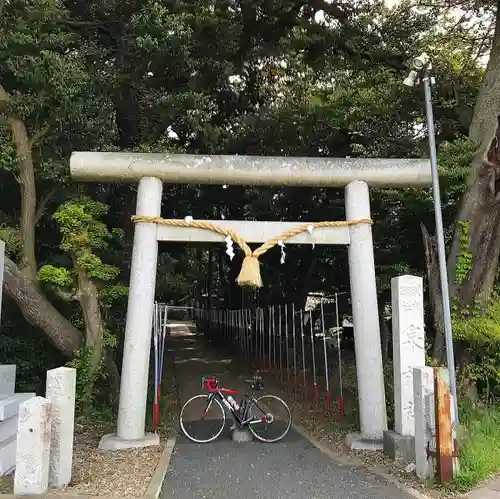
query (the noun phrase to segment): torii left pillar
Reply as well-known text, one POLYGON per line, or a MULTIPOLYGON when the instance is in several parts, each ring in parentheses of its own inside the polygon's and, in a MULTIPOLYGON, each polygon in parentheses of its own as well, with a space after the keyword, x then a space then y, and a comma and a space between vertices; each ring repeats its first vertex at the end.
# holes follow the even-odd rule
MULTIPOLYGON (((350 227, 350 244, 348 248, 349 267, 357 376, 360 428, 360 432, 348 435, 346 440, 349 447, 358 450, 381 450, 383 446, 383 435, 387 428, 387 419, 378 308, 373 242, 371 223, 355 224, 350 227)), ((347 185, 345 190, 346 220, 371 219, 369 189, 366 182, 356 180, 347 185)))
MULTIPOLYGON (((135 224, 126 324, 119 407, 117 426, 117 433, 103 436, 98 447, 103 450, 112 450, 159 445, 159 434, 145 433, 145 418, 147 399, 149 364, 156 279, 158 246, 156 224, 139 222, 135 224)), ((161 212, 162 181, 153 177, 141 178, 138 187, 136 215, 159 217, 161 212)))

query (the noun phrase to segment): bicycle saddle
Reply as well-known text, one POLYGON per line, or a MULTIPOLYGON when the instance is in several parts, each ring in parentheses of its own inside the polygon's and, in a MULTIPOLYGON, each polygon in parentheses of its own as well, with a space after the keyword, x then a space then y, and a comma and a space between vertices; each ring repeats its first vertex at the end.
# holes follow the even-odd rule
POLYGON ((262 383, 261 382, 262 377, 260 377, 257 376, 250 380, 246 380, 245 382, 251 385, 251 388, 256 391, 260 391, 264 390, 264 387, 262 383))

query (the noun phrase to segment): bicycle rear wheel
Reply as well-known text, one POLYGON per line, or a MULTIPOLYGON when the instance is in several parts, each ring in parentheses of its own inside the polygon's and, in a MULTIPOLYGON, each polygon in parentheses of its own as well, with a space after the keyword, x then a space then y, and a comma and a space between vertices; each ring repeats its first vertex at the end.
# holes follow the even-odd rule
POLYGON ((249 429, 254 436, 260 441, 268 443, 274 443, 284 438, 290 429, 292 422, 291 411, 285 402, 279 397, 272 395, 264 395, 251 403, 248 410, 248 417, 254 419, 249 425, 249 429))
POLYGON ((193 397, 184 404, 179 417, 181 429, 185 436, 190 440, 196 443, 207 443, 216 439, 222 432, 224 428, 226 419, 225 411, 218 399, 211 395, 206 395, 202 394, 193 397))

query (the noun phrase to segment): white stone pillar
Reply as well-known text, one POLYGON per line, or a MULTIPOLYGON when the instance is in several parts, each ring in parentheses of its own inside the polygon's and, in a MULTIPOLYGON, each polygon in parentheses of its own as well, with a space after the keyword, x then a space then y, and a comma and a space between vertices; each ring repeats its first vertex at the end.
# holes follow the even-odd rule
POLYGON ((432 367, 414 367, 413 372, 414 396, 415 424, 415 454, 416 474, 422 480, 426 480, 432 478, 435 472, 435 460, 427 456, 427 447, 432 451, 436 451, 436 441, 435 437, 436 433, 435 404, 434 372, 432 367))
POLYGON ((402 436, 415 436, 414 391, 413 378, 413 368, 425 366, 424 312, 423 289, 423 278, 414 276, 406 275, 393 278, 391 282, 392 310, 393 354, 394 388, 395 420, 395 431, 402 436))
POLYGON ((5 245, 4 241, 0 240, 0 323, 1 325, 2 307, 2 298, 3 284, 3 280, 5 261, 5 245))
POLYGON ((46 388, 46 397, 51 403, 51 444, 49 474, 49 488, 66 488, 71 482, 73 450, 76 383, 76 368, 60 367, 47 371, 46 388))
MULTIPOLYGON (((354 332, 361 436, 351 436, 347 441, 352 448, 382 448, 383 434, 387 427, 387 419, 378 309, 373 246, 371 224, 366 223, 350 226, 350 245, 348 249, 349 268, 354 332)), ((346 220, 368 219, 371 217, 368 185, 362 181, 353 181, 346 186, 346 220)))
MULTIPOLYGON (((106 450, 154 445, 159 443, 158 435, 145 435, 145 422, 153 315, 157 266, 157 255, 158 249, 156 224, 139 222, 135 224, 126 324, 117 428, 117 435, 108 435, 101 439, 100 448, 106 450)), ((138 188, 136 214, 146 216, 159 217, 161 212, 162 182, 155 177, 147 177, 140 180, 138 188)))
POLYGON ((47 492, 48 486, 49 467, 51 419, 50 401, 42 397, 34 397, 22 403, 20 409, 17 436, 16 465, 14 484, 14 495, 28 495, 43 494, 47 492))

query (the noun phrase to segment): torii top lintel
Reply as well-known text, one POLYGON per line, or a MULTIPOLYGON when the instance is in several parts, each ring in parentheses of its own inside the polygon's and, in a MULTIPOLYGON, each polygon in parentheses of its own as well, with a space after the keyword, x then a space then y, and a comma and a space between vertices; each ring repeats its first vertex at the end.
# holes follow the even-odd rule
POLYGON ((144 177, 156 177, 166 183, 288 186, 335 187, 343 187, 354 180, 362 180, 371 186, 380 187, 392 187, 427 186, 431 184, 431 170, 429 160, 423 159, 326 158, 219 155, 201 155, 138 153, 94 152, 73 152, 70 161, 70 169, 73 180, 93 182, 137 182, 144 177))

